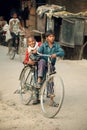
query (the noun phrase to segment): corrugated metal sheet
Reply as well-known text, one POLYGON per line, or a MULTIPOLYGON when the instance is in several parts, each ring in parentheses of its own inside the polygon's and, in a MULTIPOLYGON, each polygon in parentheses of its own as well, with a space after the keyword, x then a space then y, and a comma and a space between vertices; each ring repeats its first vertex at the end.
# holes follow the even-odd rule
POLYGON ((84 31, 84 20, 83 19, 73 18, 65 18, 67 19, 63 19, 61 28, 60 41, 63 45, 70 47, 74 47, 76 45, 83 45, 83 41, 84 31))

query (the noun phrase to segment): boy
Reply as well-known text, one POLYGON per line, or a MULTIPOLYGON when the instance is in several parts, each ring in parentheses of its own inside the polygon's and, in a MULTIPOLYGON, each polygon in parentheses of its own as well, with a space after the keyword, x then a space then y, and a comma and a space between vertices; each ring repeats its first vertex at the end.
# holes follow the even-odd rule
POLYGON ((17 45, 17 51, 18 49, 19 43, 16 45, 15 42, 16 36, 19 42, 19 31, 21 31, 19 30, 24 31, 24 29, 21 25, 20 20, 19 20, 16 12, 14 12, 16 11, 12 12, 12 17, 9 21, 9 28, 11 35, 13 39, 13 46, 16 47, 17 45))
MULTIPOLYGON (((52 68, 56 68, 54 67, 56 62, 56 57, 60 57, 64 56, 64 52, 62 48, 60 47, 59 43, 54 41, 55 39, 54 33, 50 30, 48 31, 47 31, 46 35, 46 39, 45 43, 44 43, 38 48, 38 52, 43 54, 47 54, 51 55, 52 61, 51 59, 52 68)), ((46 75, 47 63, 47 59, 49 58, 45 57, 41 57, 41 58, 38 62, 38 88, 40 88, 42 84, 42 80, 44 76, 45 73, 46 75)), ((34 105, 40 103, 39 98, 39 97, 38 95, 33 103, 34 105)))

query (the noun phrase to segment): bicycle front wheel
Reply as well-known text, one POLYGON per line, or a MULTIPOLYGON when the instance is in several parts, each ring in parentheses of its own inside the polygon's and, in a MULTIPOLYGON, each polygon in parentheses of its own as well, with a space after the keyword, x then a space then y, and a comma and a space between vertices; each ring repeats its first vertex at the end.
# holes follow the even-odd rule
POLYGON ((20 81, 21 91, 21 95, 22 103, 26 105, 29 104, 32 99, 33 95, 33 89, 34 81, 32 73, 32 69, 28 66, 26 66, 23 70, 21 74, 20 81))
POLYGON ((63 102, 64 96, 64 86, 62 78, 57 76, 55 73, 54 76, 52 75, 47 79, 48 80, 44 82, 41 92, 41 105, 42 111, 44 115, 45 116, 51 118, 55 117, 60 110, 61 107, 63 102))

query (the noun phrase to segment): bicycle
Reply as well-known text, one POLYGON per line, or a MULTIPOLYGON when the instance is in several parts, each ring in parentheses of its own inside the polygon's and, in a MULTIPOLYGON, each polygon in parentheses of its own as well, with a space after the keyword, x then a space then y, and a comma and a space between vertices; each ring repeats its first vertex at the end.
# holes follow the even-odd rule
MULTIPOLYGON (((51 60, 50 55, 48 55, 37 53, 42 56, 47 56, 48 58, 48 70, 45 77, 43 81, 42 87, 38 90, 39 91, 41 108, 44 116, 49 117, 47 118, 51 118, 55 117, 60 110, 61 107, 63 103, 64 97, 64 84, 62 79, 59 75, 58 77, 57 74, 55 71, 53 72, 50 71, 51 64, 51 60)), ((26 105, 28 105, 33 100, 35 92, 35 90, 37 90, 37 65, 33 66, 27 65, 25 65, 20 75, 20 84, 21 88, 20 92, 22 100, 22 103, 26 105)))
POLYGON ((25 51, 27 47, 27 43, 26 45, 27 41, 26 43, 26 38, 24 38, 25 34, 18 33, 20 34, 18 35, 16 35, 15 40, 15 46, 13 46, 13 42, 12 39, 9 40, 8 49, 9 58, 12 60, 14 59, 16 54, 19 54, 21 62, 22 61, 23 62, 25 54, 25 51))

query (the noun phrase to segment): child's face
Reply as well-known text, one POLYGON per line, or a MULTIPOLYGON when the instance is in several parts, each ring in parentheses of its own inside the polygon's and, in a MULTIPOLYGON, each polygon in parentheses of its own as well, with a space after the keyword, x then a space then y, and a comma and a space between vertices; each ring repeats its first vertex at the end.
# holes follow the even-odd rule
POLYGON ((46 40, 48 41, 49 44, 49 42, 52 43, 54 42, 55 38, 56 37, 52 34, 47 37, 46 36, 46 40))
POLYGON ((17 18, 17 14, 15 12, 13 15, 13 18, 17 18))
POLYGON ((35 39, 31 38, 29 38, 28 41, 28 46, 34 47, 36 42, 35 39))

